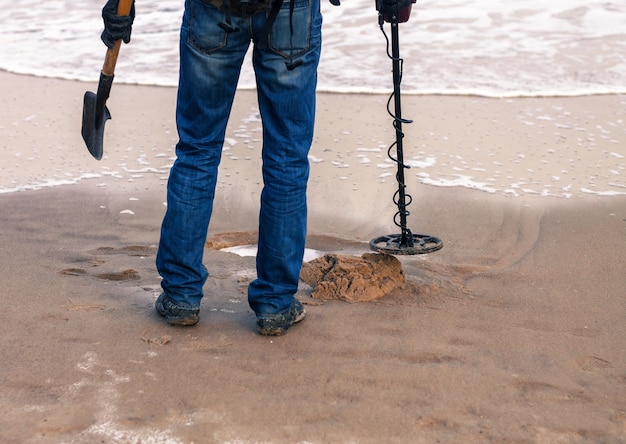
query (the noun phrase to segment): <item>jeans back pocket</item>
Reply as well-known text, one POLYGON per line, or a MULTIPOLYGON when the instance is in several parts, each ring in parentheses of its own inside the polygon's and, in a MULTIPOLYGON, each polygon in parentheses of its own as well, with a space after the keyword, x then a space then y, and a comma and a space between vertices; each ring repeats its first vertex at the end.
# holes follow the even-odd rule
POLYGON ((289 0, 284 2, 273 25, 269 37, 269 48, 287 58, 296 57, 308 51, 311 43, 312 3, 310 0, 290 0, 295 2, 293 12, 291 15, 289 0))
POLYGON ((188 44, 192 47, 203 53, 208 53, 224 47, 227 43, 227 32, 219 26, 219 23, 225 21, 225 15, 209 2, 205 0, 189 0, 188 23, 188 44))

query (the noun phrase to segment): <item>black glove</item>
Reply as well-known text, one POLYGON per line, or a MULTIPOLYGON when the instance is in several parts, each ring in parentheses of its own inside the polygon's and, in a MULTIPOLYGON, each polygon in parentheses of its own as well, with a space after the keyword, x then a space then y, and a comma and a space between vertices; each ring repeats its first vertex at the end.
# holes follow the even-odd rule
POLYGON ((108 0, 103 8, 102 13, 105 28, 101 35, 101 39, 108 48, 112 48, 116 40, 122 40, 126 43, 129 43, 131 34, 132 26, 135 16, 135 9, 134 0, 132 4, 129 16, 121 16, 117 15, 117 11, 119 0, 108 0))

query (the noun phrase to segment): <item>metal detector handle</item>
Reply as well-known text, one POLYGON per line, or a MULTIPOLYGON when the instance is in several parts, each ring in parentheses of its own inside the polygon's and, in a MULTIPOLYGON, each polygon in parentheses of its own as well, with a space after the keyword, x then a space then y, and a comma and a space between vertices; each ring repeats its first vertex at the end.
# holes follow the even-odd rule
POLYGON ((403 23, 408 21, 411 13, 412 5, 417 0, 376 0, 376 8, 379 13, 379 16, 386 22, 390 23, 392 22, 403 23))
MULTIPOLYGON (((106 76, 112 77, 114 74, 116 64, 119 52, 122 42, 122 40, 116 40, 114 44, 113 48, 109 48, 106 53, 105 60, 102 69, 102 73, 106 76)), ((120 0, 118 4, 117 15, 122 16, 129 16, 133 2, 133 0, 120 0)))

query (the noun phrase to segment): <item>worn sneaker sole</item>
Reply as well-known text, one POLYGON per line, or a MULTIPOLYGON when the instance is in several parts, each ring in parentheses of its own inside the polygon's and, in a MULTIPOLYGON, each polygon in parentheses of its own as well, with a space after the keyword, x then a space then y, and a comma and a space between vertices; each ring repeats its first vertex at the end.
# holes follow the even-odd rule
POLYGON ((164 293, 162 293, 155 302, 155 308, 158 314, 165 317, 167 323, 171 325, 184 326, 191 326, 196 325, 199 321, 199 310, 191 310, 179 308, 174 305, 164 293))
POLYGON ((267 336, 279 336, 284 334, 292 325, 301 321, 306 317, 306 312, 301 302, 296 299, 288 311, 279 314, 271 315, 261 315, 257 316, 257 330, 259 334, 267 336))

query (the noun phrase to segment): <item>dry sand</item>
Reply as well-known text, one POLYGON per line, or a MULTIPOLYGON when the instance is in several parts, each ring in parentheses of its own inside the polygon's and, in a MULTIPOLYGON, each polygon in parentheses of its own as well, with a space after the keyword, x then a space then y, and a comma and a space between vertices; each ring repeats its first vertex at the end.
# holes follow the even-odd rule
MULTIPOLYGON (((107 125, 104 160, 97 162, 88 155, 79 134, 82 93, 96 85, 0 74, 1 190, 37 183, 36 189, 1 193, 0 278, 3 285, 1 319, 0 442, 5 443, 403 443, 407 442, 626 443, 626 196, 603 197, 579 191, 602 185, 588 174, 614 160, 613 188, 624 186, 623 158, 587 159, 588 132, 569 139, 533 125, 515 125, 518 116, 539 109, 596 127, 598 122, 619 122, 610 138, 593 141, 610 153, 625 154, 624 96, 500 100, 463 97, 406 97, 406 114, 417 120, 406 139, 426 138, 424 150, 454 159, 453 149, 481 145, 485 150, 472 152, 504 163, 497 192, 428 186, 411 176, 408 188, 415 198, 409 220, 414 231, 441 236, 445 248, 429 256, 401 257, 408 285, 375 302, 314 301, 305 285, 297 296, 307 304, 308 318, 282 338, 258 337, 245 296, 246 285, 254 276, 254 258, 208 249, 204 260, 212 274, 207 283, 200 324, 188 329, 169 327, 154 313, 153 302, 159 290, 154 258, 164 206, 165 182, 175 140, 174 89, 115 85, 109 104, 114 118, 107 125), (557 174, 559 158, 540 162, 545 147, 554 143, 579 154, 561 157, 573 177, 570 198, 540 197, 538 192, 505 192, 504 176, 527 175, 527 189, 557 174), (48 187, 43 177, 76 184, 48 187)), ((356 148, 376 146, 392 137, 382 96, 320 94, 310 193, 310 248, 325 252, 361 255, 372 237, 396 231, 391 225, 393 181, 361 156, 375 152, 356 148)), ((211 233, 255 231, 259 191, 258 122, 250 111, 255 93, 241 90, 233 112, 211 233)))

